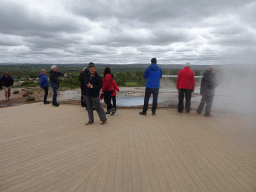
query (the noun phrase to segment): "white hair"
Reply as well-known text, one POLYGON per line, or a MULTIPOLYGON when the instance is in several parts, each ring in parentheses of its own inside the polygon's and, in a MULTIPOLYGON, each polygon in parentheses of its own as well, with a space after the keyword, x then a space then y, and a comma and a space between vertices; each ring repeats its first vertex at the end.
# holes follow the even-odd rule
POLYGON ((185 67, 190 67, 191 66, 189 62, 187 63, 186 63, 185 67))
POLYGON ((51 68, 52 69, 57 68, 57 66, 56 65, 52 65, 51 68))
POLYGON ((43 69, 40 71, 43 72, 47 70, 43 69))
POLYGON ((87 67, 84 67, 83 70, 84 71, 87 67))

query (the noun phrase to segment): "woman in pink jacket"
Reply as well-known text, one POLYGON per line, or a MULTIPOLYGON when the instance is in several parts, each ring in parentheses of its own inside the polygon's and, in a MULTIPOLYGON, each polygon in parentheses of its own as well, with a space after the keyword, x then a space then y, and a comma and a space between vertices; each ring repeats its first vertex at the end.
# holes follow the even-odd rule
POLYGON ((104 94, 104 101, 107 105, 107 110, 106 114, 110 114, 110 112, 114 110, 112 105, 111 102, 111 95, 112 95, 114 91, 113 80, 110 68, 108 67, 106 67, 104 71, 104 75, 102 83, 103 83, 102 86, 102 91, 104 94))

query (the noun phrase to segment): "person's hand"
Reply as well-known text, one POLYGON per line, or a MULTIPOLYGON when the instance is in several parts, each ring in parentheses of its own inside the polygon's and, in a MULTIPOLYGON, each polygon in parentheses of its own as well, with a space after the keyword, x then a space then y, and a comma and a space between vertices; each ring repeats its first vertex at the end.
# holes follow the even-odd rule
POLYGON ((64 77, 67 77, 66 73, 65 75, 64 73, 64 77))
POLYGON ((87 97, 85 96, 87 95, 83 95, 83 98, 87 97))
POLYGON ((88 88, 91 88, 91 84, 89 82, 87 85, 88 88))
POLYGON ((61 79, 64 80, 64 78, 61 79))

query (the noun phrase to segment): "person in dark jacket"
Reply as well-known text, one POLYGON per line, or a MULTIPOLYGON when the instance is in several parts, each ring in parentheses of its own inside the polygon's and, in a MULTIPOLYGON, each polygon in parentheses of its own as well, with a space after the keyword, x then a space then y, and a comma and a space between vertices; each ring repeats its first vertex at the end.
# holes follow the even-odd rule
POLYGON ((95 63, 90 62, 89 65, 89 73, 84 73, 83 82, 83 87, 84 85, 83 92, 83 97, 86 97, 87 107, 88 114, 89 120, 86 124, 87 125, 89 125, 93 123, 94 122, 93 111, 93 107, 94 107, 98 114, 100 119, 102 122, 101 124, 103 125, 107 123, 107 119, 103 107, 102 107, 100 102, 99 93, 102 87, 102 77, 96 72, 96 68, 94 64, 95 63))
POLYGON ((2 87, 5 91, 6 102, 7 101, 11 100, 10 99, 11 93, 11 87, 13 86, 14 82, 13 78, 11 77, 7 71, 5 71, 3 76, 0 77, 0 89, 2 89, 2 87))
POLYGON ((111 113, 109 112, 113 112, 111 114, 114 114, 115 113, 115 109, 114 109, 112 104, 111 103, 111 95, 112 95, 114 91, 113 80, 110 68, 108 67, 106 67, 104 71, 104 75, 102 85, 103 83, 102 88, 102 92, 104 95, 104 101, 107 105, 107 110, 106 114, 110 114, 111 113))
POLYGON ((152 58, 151 61, 151 65, 145 69, 143 76, 146 80, 147 78, 146 87, 144 100, 144 104, 143 111, 141 112, 139 112, 139 114, 144 115, 146 115, 148 108, 148 103, 152 92, 153 96, 152 115, 156 115, 155 114, 157 107, 157 102, 160 84, 160 80, 162 77, 162 70, 157 64, 157 60, 156 58, 152 58))
POLYGON ((194 91, 195 83, 194 73, 190 68, 190 63, 187 63, 184 69, 183 69, 179 71, 176 83, 176 88, 178 89, 179 93, 178 112, 181 113, 183 112, 184 106, 183 102, 184 98, 184 94, 185 96, 186 102, 185 106, 187 114, 188 113, 190 112, 191 102, 191 96, 194 91))
POLYGON ((50 79, 50 84, 53 89, 53 96, 52 105, 56 107, 60 106, 59 105, 57 102, 57 94, 59 86, 59 82, 60 82, 65 79, 63 78, 59 79, 59 76, 63 76, 63 74, 65 78, 67 75, 61 72, 57 72, 57 67, 58 66, 55 65, 51 66, 51 68, 52 69, 49 73, 50 79))
POLYGON ((203 73, 203 77, 201 83, 200 95, 202 95, 202 98, 197 110, 197 113, 200 114, 202 113, 205 103, 206 103, 206 108, 204 116, 211 116, 210 114, 213 100, 215 93, 215 89, 217 85, 214 72, 215 72, 213 67, 211 67, 203 73))
POLYGON ((40 78, 40 87, 45 91, 44 100, 44 104, 49 104, 51 103, 47 101, 48 92, 49 84, 46 76, 46 72, 45 69, 42 69, 40 75, 39 74, 40 78))
POLYGON ((86 98, 83 97, 83 92, 84 84, 83 86, 84 78, 83 80, 84 76, 84 73, 88 74, 89 73, 89 69, 89 68, 87 67, 83 68, 83 69, 80 73, 79 78, 81 90, 81 105, 82 107, 86 107, 87 109, 86 98))

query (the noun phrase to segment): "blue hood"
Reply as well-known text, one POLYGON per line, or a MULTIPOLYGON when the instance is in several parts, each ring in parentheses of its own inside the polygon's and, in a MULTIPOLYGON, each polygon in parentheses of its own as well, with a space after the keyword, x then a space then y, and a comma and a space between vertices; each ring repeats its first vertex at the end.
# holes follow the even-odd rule
POLYGON ((152 64, 148 67, 147 67, 143 75, 144 78, 148 78, 147 79, 146 87, 149 88, 159 88, 160 86, 160 80, 162 76, 162 69, 156 64, 152 64))

